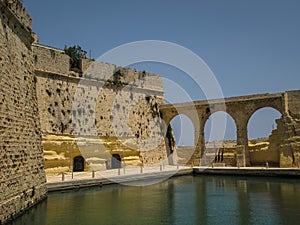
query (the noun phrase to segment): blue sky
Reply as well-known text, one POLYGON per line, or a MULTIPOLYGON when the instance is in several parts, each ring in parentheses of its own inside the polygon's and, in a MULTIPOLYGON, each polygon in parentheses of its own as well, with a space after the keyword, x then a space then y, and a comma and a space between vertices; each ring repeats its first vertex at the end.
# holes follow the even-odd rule
MULTIPOLYGON (((201 57, 211 69, 220 83, 225 97, 261 93, 271 93, 300 88, 300 0, 214 0, 180 1, 159 0, 143 1, 121 1, 77 0, 67 1, 25 0, 24 4, 32 16, 33 20, 33 30, 39 35, 41 44, 62 48, 66 45, 80 45, 87 51, 91 50, 94 59, 111 49, 129 42, 143 40, 162 40, 176 43, 189 49, 201 57)), ((179 83, 187 89, 192 99, 197 100, 203 98, 201 91, 178 70, 161 65, 146 64, 133 66, 151 72, 158 73, 179 83)), ((261 122, 272 116, 270 115, 258 120, 253 130, 262 131, 261 122)))

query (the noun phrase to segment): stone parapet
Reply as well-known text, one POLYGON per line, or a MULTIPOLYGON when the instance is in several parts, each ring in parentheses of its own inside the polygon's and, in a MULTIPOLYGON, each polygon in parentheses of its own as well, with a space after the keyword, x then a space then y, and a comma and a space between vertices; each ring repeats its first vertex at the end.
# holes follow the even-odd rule
POLYGON ((20 0, 0 0, 0 6, 2 11, 4 10, 9 11, 9 13, 13 15, 19 22, 24 28, 31 32, 32 26, 32 19, 20 0))
POLYGON ((81 59, 80 68, 75 71, 70 68, 70 57, 62 50, 34 43, 32 46, 34 54, 35 69, 39 74, 42 73, 52 74, 57 77, 60 76, 70 78, 79 78, 78 82, 82 82, 83 78, 98 86, 105 87, 114 86, 126 90, 132 90, 145 93, 148 92, 152 95, 158 95, 162 96, 164 92, 162 85, 162 77, 159 75, 133 69, 119 67, 115 65, 102 62, 97 62, 87 58, 81 59))
POLYGON ((51 73, 66 75, 67 76, 70 72, 70 58, 68 55, 64 54, 64 51, 57 49, 37 44, 33 44, 32 47, 34 55, 34 62, 35 70, 40 71, 51 73))

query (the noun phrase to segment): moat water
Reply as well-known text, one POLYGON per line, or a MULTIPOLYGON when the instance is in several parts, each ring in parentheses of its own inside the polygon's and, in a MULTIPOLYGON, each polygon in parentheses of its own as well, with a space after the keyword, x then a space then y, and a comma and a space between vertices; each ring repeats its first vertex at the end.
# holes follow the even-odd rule
POLYGON ((263 178, 256 178, 213 176, 185 176, 175 178, 149 186, 140 186, 136 187, 116 185, 77 191, 50 194, 47 200, 35 207, 13 222, 13 225, 22 225, 26 224, 35 225, 95 225, 99 224, 114 225, 175 224, 181 225, 195 224, 228 225, 238 224, 242 225, 253 224, 299 224, 300 218, 300 181, 295 179, 263 178))

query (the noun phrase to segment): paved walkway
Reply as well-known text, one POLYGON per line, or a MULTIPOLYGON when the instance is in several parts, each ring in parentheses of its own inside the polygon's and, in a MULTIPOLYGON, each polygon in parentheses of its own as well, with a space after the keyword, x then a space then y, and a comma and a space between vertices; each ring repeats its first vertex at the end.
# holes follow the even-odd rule
POLYGON ((181 170, 191 169, 191 167, 181 166, 175 166, 165 165, 167 166, 163 166, 143 167, 144 168, 138 167, 127 167, 119 169, 114 169, 102 171, 92 172, 79 172, 73 173, 73 179, 72 177, 72 173, 65 173, 63 176, 62 174, 53 176, 49 175, 47 177, 47 182, 48 184, 55 183, 71 181, 78 181, 94 179, 101 179, 105 178, 108 179, 113 178, 130 176, 139 175, 139 176, 153 174, 170 172, 170 173, 174 172, 174 174, 181 170))
POLYGON ((53 176, 47 176, 47 183, 48 191, 61 191, 82 188, 97 186, 100 186, 117 183, 122 184, 140 185, 166 179, 173 176, 197 174, 202 175, 225 175, 230 176, 234 175, 245 176, 253 176, 284 177, 300 178, 300 168, 277 168, 255 167, 213 167, 197 167, 175 166, 165 165, 167 166, 139 167, 128 167, 117 169, 93 172, 84 172, 70 173, 53 176))

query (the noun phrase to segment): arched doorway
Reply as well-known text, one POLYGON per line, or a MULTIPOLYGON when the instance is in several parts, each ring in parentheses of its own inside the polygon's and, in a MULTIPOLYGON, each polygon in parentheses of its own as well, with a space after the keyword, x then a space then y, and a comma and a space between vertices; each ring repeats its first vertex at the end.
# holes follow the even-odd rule
POLYGON ((73 161, 73 172, 83 172, 84 170, 84 158, 82 156, 78 156, 74 158, 73 161))
POLYGON ((209 166, 213 163, 223 166, 227 165, 232 166, 236 166, 236 147, 237 131, 236 124, 233 118, 227 113, 222 111, 218 111, 210 115, 208 119, 205 124, 204 130, 205 144, 205 149, 202 162, 202 165, 209 166))
POLYGON ((279 153, 280 137, 277 129, 277 125, 276 120, 280 118, 282 115, 278 110, 271 107, 264 107, 255 111, 251 116, 249 120, 247 125, 248 133, 248 143, 249 153, 251 165, 258 166, 265 166, 266 164, 269 166, 279 166, 280 155, 279 153))
POLYGON ((168 155, 170 164, 174 164, 185 165, 189 164, 193 154, 195 150, 195 133, 194 126, 191 120, 186 115, 180 114, 173 118, 171 121, 167 131, 167 147, 169 150, 168 155))
POLYGON ((114 169, 121 168, 121 158, 119 154, 114 154, 112 155, 111 164, 111 168, 114 169))

